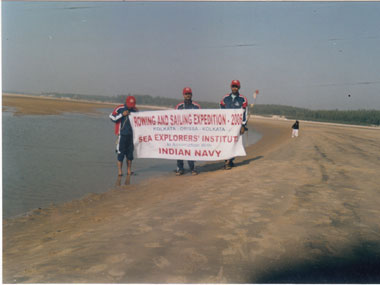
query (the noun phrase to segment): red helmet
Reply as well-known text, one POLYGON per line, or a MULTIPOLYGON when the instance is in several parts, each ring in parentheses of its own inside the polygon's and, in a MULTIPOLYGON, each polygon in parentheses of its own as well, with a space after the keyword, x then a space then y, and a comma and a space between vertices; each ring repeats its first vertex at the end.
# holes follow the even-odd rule
POLYGON ((231 84, 231 88, 233 85, 239 86, 238 87, 240 90, 240 85, 241 87, 240 82, 239 80, 232 80, 231 84))
POLYGON ((183 90, 183 95, 185 95, 187 93, 191 93, 192 95, 192 89, 189 87, 185 87, 183 90))
POLYGON ((129 108, 134 108, 136 105, 136 100, 134 96, 128 96, 126 99, 126 106, 129 108))

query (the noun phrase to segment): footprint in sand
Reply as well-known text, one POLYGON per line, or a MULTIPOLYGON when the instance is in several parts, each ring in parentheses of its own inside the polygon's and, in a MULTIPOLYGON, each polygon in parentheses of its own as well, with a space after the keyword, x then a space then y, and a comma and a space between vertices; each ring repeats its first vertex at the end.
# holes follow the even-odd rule
POLYGON ((127 256, 125 253, 120 253, 122 254, 117 254, 109 256, 106 259, 106 263, 119 263, 125 260, 127 256))
POLYGON ((208 260, 206 256, 198 252, 193 248, 188 248, 183 250, 184 257, 183 258, 185 265, 185 269, 189 272, 193 272, 201 268, 206 264, 208 260))
POLYGON ((162 268, 166 267, 170 265, 170 262, 165 258, 161 256, 159 257, 157 257, 153 258, 153 261, 156 266, 160 268, 162 268))
POLYGON ((85 271, 88 273, 98 273, 103 271, 107 269, 107 265, 105 264, 98 264, 100 265, 96 265, 91 267, 87 270, 85 271))
POLYGON ((124 270, 115 268, 113 268, 109 270, 108 273, 110 275, 113 277, 121 277, 125 275, 125 274, 124 270))
POLYGON ((158 248, 162 246, 157 242, 152 242, 150 243, 145 243, 144 246, 148 248, 158 248))

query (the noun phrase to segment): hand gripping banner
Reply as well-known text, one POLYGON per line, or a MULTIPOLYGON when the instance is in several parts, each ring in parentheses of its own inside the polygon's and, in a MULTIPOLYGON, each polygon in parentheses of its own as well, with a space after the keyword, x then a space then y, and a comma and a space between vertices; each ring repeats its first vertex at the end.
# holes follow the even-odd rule
POLYGON ((243 145, 240 133, 244 109, 190 109, 188 110, 175 110, 153 111, 131 113, 129 118, 133 129, 134 142, 137 158, 152 158, 189 160, 202 161, 225 160, 233 157, 246 155, 243 145))

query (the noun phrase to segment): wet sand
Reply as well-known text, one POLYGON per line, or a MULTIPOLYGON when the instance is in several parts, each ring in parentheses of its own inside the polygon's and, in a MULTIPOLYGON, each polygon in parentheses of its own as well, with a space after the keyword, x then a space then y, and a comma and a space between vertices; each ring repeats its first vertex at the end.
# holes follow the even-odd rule
POLYGON ((116 106, 117 104, 100 103, 92 102, 79 101, 67 99, 51 98, 47 97, 31 96, 20 94, 3 94, 2 99, 3 109, 6 109, 10 107, 16 108, 15 115, 53 115, 60 114, 64 112, 91 113, 97 113, 96 108, 112 108, 112 106, 116 106))
MULTIPOLYGON (((250 126, 262 134, 263 138, 256 144, 247 148, 247 156, 237 159, 237 167, 229 171, 221 170, 222 162, 211 163, 201 167, 201 175, 176 177, 169 174, 164 177, 151 179, 137 185, 125 185, 103 194, 91 194, 82 199, 44 209, 36 210, 28 216, 3 221, 3 278, 6 283, 238 283, 343 283, 348 282, 361 283, 380 282, 380 186, 380 145, 380 131, 376 129, 329 125, 301 122, 300 138, 290 139, 292 122, 252 117, 250 126)), ((123 176, 121 184, 128 180, 123 176)))
MULTIPOLYGON (((24 94, 11 94, 3 93, 2 100, 3 109, 15 108, 15 115, 54 115, 61 114, 65 112, 84 113, 88 114, 99 113, 97 109, 104 108, 108 108, 112 109, 118 105, 118 103, 110 103, 79 100, 64 99, 44 96, 35 96, 24 94)), ((140 109, 167 109, 162 107, 148 106, 140 106, 140 109)))

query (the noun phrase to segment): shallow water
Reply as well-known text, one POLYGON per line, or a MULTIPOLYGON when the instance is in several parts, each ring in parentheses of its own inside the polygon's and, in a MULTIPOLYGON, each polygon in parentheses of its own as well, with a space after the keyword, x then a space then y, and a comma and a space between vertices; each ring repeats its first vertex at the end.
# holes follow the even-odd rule
MULTIPOLYGON (((116 138, 114 134, 113 123, 107 118, 112 109, 103 109, 101 114, 95 115, 69 114, 42 116, 14 116, 11 109, 2 113, 3 127, 3 218, 7 218, 22 214, 36 208, 42 208, 54 203, 59 203, 80 198, 89 193, 101 193, 113 188, 119 183, 125 184, 125 176, 118 181, 116 164, 115 145, 116 138)), ((131 177, 130 183, 135 184, 147 178, 170 173, 175 170, 176 164, 175 160, 152 159, 134 159, 133 164, 133 170, 136 174, 131 177)), ((261 135, 249 130, 248 144, 254 143, 260 139, 261 135)))

